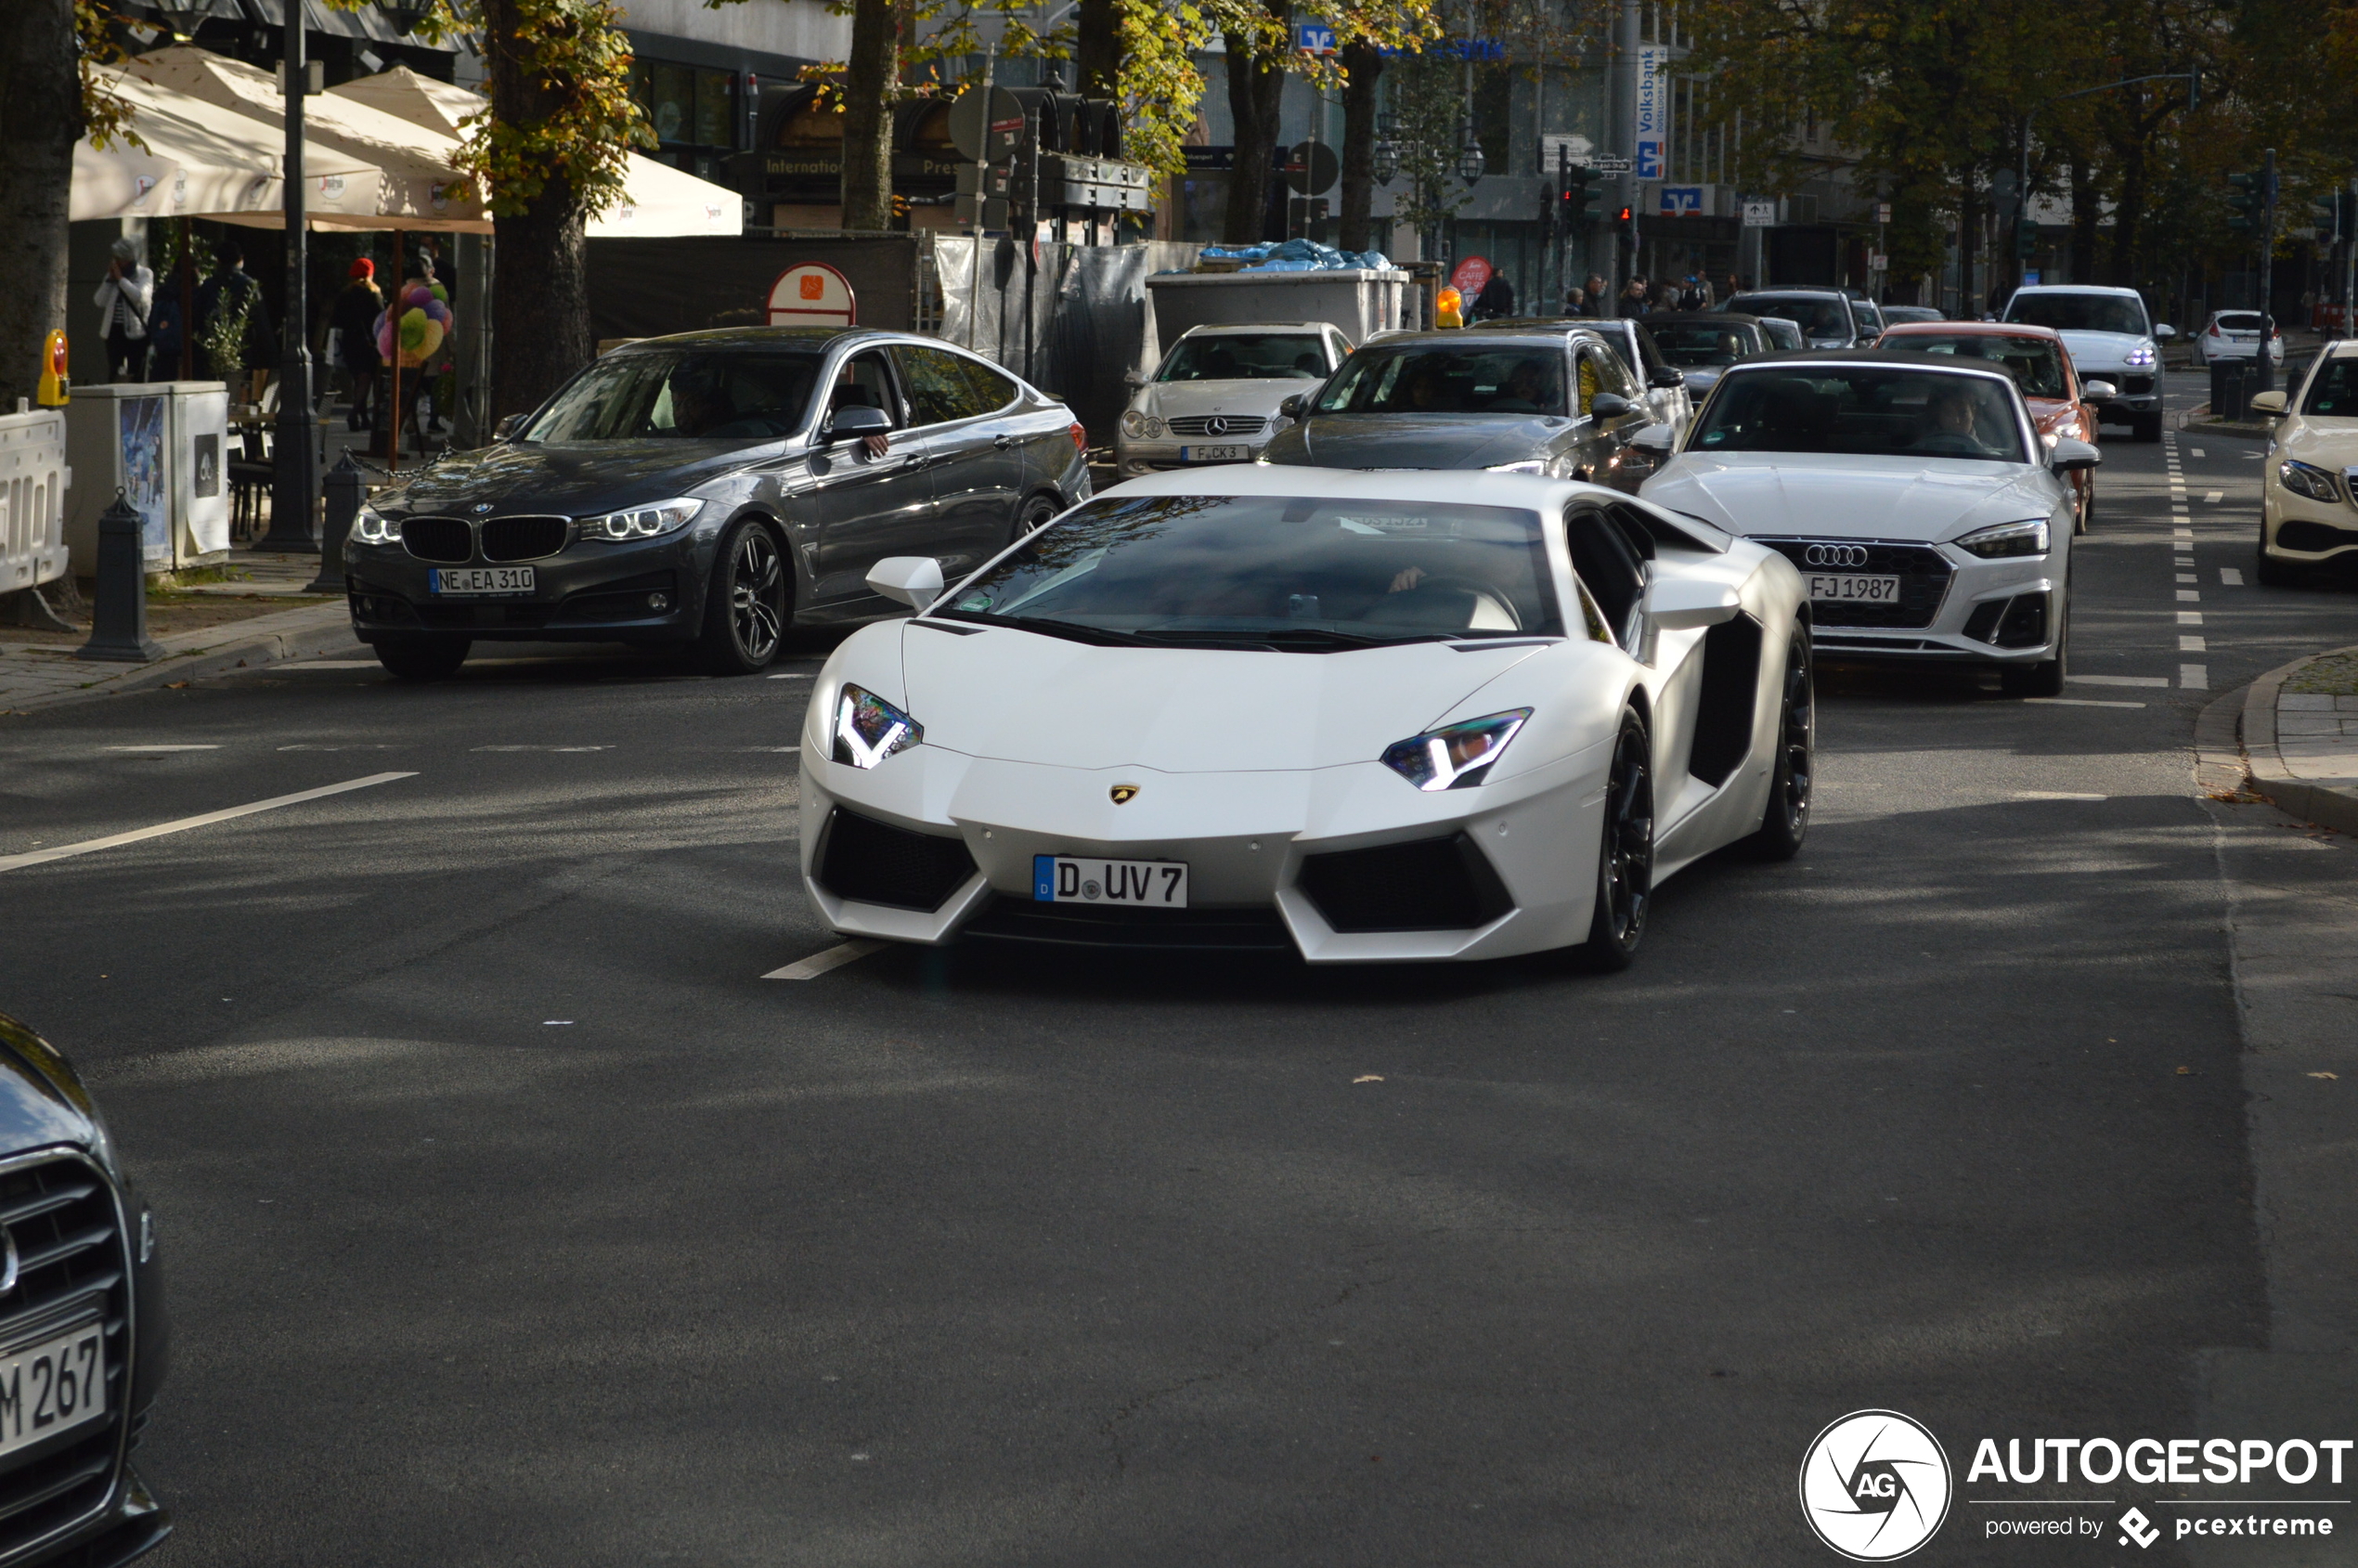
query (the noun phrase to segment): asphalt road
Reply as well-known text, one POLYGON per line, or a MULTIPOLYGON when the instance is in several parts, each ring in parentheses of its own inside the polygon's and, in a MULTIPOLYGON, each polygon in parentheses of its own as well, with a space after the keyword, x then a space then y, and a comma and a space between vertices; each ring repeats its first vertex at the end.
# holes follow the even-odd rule
POLYGON ((2257 443, 2181 437, 2193 564, 2177 564, 2163 453, 2112 431, 2077 596, 2077 683, 2064 702, 2023 704, 1968 684, 1827 672, 1819 821, 1797 862, 1697 866, 1667 886, 1636 969, 1587 978, 1549 962, 1378 972, 887 952, 800 983, 760 977, 829 946, 795 878, 796 739, 816 645, 769 679, 714 681, 645 657, 525 648, 432 689, 328 662, 0 720, 0 856, 393 771, 393 781, 6 875, 4 1007, 45 1031, 85 1068, 162 1223, 179 1360, 140 1462, 181 1523, 163 1565, 1826 1563, 1794 1499, 1803 1449, 1832 1419, 1866 1406, 1903 1409, 1949 1440, 1961 1502, 1924 1562, 2115 1561, 2114 1542, 1989 1542, 1961 1471, 1971 1433, 2191 1435, 2194 1356, 2266 1341, 2218 860, 2186 753, 2203 703, 2298 654, 2352 640, 2353 592, 2250 587, 2257 443))

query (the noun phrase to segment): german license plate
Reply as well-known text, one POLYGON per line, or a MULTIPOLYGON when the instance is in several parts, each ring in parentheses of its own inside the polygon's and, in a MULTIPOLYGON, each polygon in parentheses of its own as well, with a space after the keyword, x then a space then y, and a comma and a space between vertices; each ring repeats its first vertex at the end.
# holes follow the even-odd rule
POLYGON ((1038 855, 1033 858, 1034 901, 1074 902, 1163 909, 1186 909, 1188 866, 1183 862, 1113 860, 1038 855))
POLYGON ((95 1319, 82 1327, 0 1360, 0 1455, 43 1441, 57 1433, 105 1417, 107 1398, 103 1322, 95 1319))
POLYGON ((1875 576, 1854 574, 1810 574, 1807 578, 1810 600, 1822 603, 1886 604, 1896 603, 1900 596, 1900 578, 1896 576, 1875 576))
POLYGON ((515 567, 458 568, 440 568, 430 571, 431 589, 434 594, 473 596, 529 595, 536 590, 535 568, 528 566, 515 567))
POLYGON ((1182 460, 1187 462, 1222 462, 1249 460, 1251 448, 1243 445, 1184 446, 1181 451, 1182 460))

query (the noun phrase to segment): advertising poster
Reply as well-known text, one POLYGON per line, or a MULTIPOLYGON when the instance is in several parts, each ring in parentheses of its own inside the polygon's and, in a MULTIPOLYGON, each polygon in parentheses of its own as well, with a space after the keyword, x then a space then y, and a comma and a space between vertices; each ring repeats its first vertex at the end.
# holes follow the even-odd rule
POLYGON ((1671 124, 1669 67, 1671 51, 1667 46, 1649 45, 1637 50, 1637 77, 1635 85, 1634 174, 1639 180, 1665 178, 1666 149, 1671 124))
POLYGON ((192 442, 192 493, 196 499, 211 499, 220 495, 220 454, 221 437, 216 434, 207 433, 195 435, 192 442))
POLYGON ((170 505, 165 469, 165 400, 160 396, 123 398, 118 404, 122 485, 126 501, 141 515, 143 556, 149 561, 171 558, 170 505))

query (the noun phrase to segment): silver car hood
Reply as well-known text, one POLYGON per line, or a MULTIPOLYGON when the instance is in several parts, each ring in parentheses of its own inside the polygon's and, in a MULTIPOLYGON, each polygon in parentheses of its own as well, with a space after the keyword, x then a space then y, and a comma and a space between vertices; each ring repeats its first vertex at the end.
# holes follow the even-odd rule
POLYGON ((2057 484, 2044 469, 2026 464, 1916 458, 1765 453, 1679 454, 1640 487, 1643 499, 1671 510, 1695 515, 1740 536, 1849 538, 1938 542, 1992 523, 2050 518, 2057 503, 2057 484))
MULTIPOLYGON (((2129 353, 2139 348, 2156 350, 2153 341, 2142 335, 2087 330, 2068 330, 2060 332, 2078 369, 2083 377, 2097 369, 2126 369, 2129 353)), ((2157 350, 2156 363, 2137 368, 2141 370, 2151 370, 2157 367, 2157 350)))

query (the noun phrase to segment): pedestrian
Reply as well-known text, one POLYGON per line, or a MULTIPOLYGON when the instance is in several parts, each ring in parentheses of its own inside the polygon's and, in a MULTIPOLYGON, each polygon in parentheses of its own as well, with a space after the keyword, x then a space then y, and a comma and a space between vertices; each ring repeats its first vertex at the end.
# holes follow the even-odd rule
POLYGON ((1567 288, 1564 304, 1564 315, 1568 317, 1583 317, 1588 314, 1586 304, 1586 296, 1583 289, 1577 286, 1567 288))
POLYGON ((140 261, 138 243, 126 235, 112 240, 107 278, 100 283, 92 302, 101 309, 102 334, 107 349, 110 382, 143 382, 147 378, 149 348, 149 321, 153 299, 154 279, 152 271, 140 261))
MULTIPOLYGON (((198 288, 195 303, 196 340, 205 377, 234 383, 258 370, 267 371, 277 359, 275 337, 259 283, 244 271, 242 248, 236 239, 228 237, 215 249, 215 273, 198 288)), ((233 390, 232 402, 253 401, 233 390)))
POLYGON ((1652 291, 1650 307, 1648 314, 1669 313, 1678 309, 1678 296, 1677 291, 1667 283, 1656 287, 1652 291))
POLYGON ((1648 305, 1647 280, 1641 276, 1633 276, 1628 280, 1618 301, 1616 315, 1625 317, 1639 317, 1647 314, 1648 305))
POLYGON ((1602 277, 1591 273, 1585 286, 1587 315, 1592 317, 1600 317, 1605 314, 1610 297, 1609 286, 1602 277))
POLYGON ((1698 311, 1704 308, 1704 297, 1696 278, 1691 274, 1684 278, 1677 298, 1677 310, 1683 312, 1698 311))
POLYGON ((446 292, 447 304, 455 310, 459 305, 460 287, 456 266, 447 248, 447 242, 434 233, 429 232, 420 236, 421 260, 421 274, 440 284, 446 292))
POLYGON ((385 308, 382 293, 373 280, 374 260, 365 256, 353 261, 349 269, 349 281, 331 305, 330 324, 338 333, 338 353, 343 369, 352 376, 353 387, 348 429, 356 432, 372 429, 374 384, 382 361, 376 346, 376 322, 385 308))
POLYGON ((1515 315, 1516 304, 1514 292, 1509 279, 1503 272, 1494 272, 1483 286, 1474 303, 1473 316, 1478 321, 1510 317, 1515 315))

